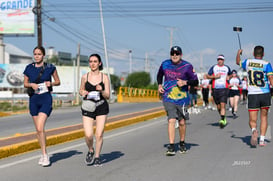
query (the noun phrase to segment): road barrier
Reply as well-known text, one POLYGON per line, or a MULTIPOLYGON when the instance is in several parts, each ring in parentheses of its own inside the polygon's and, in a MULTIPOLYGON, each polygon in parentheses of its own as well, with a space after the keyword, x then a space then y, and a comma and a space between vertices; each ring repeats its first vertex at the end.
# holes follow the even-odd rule
POLYGON ((124 102, 161 102, 159 94, 157 90, 145 89, 136 88, 128 87, 120 87, 118 93, 117 98, 117 102, 121 103, 124 102))

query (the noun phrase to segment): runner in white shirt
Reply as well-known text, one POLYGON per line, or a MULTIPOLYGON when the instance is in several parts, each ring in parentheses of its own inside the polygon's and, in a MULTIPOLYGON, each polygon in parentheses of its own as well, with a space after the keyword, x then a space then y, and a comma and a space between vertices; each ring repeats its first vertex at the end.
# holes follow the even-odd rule
POLYGON ((213 97, 219 113, 221 118, 219 122, 220 127, 222 128, 226 126, 227 125, 226 116, 226 108, 228 93, 228 84, 227 79, 228 81, 231 74, 230 66, 224 65, 224 61, 225 59, 224 55, 220 54, 217 58, 217 64, 214 65, 209 69, 207 78, 212 80, 213 97))
POLYGON ((230 88, 229 94, 229 98, 230 104, 232 109, 233 119, 237 118, 238 102, 239 102, 240 94, 239 88, 241 85, 241 81, 238 77, 237 75, 237 71, 236 70, 232 70, 232 76, 229 81, 229 90, 230 88))
POLYGON ((265 146, 265 136, 268 124, 268 111, 271 105, 271 96, 270 92, 269 83, 273 86, 273 72, 271 64, 267 61, 263 59, 264 55, 264 47, 260 46, 256 46, 254 49, 254 59, 246 59, 242 62, 240 56, 243 50, 238 50, 236 58, 236 63, 242 67, 243 69, 247 71, 248 75, 248 101, 249 121, 249 125, 251 129, 252 133, 250 142, 253 147, 256 147, 258 141, 257 120, 258 116, 258 112, 261 111, 260 116, 261 121, 260 124, 260 135, 259 146, 265 146))
POLYGON ((242 97, 243 101, 242 104, 246 104, 247 94, 248 94, 247 83, 247 76, 244 76, 242 82, 242 89, 243 99, 242 97))
POLYGON ((209 91, 210 84, 210 80, 206 78, 208 77, 207 76, 206 74, 203 76, 203 80, 201 80, 201 87, 202 91, 201 89, 204 105, 205 107, 203 108, 208 109, 209 103, 209 93, 210 89, 209 91))

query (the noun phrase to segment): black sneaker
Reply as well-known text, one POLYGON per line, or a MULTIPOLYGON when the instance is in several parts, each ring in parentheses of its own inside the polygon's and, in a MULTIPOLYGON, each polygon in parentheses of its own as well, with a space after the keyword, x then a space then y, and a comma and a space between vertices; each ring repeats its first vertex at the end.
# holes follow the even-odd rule
POLYGON ((91 152, 89 150, 86 156, 85 162, 87 165, 91 165, 92 163, 93 158, 94 154, 94 152, 91 152))
POLYGON ((179 152, 182 153, 186 153, 187 150, 186 147, 185 143, 181 143, 180 146, 179 152))
POLYGON ((94 158, 94 160, 93 164, 95 167, 102 166, 102 164, 100 160, 100 158, 94 158))
POLYGON ((169 145, 167 149, 166 156, 174 156, 175 155, 175 151, 174 147, 173 147, 169 145))
POLYGON ((233 115, 233 119, 236 119, 238 117, 236 113, 234 111, 233 115))

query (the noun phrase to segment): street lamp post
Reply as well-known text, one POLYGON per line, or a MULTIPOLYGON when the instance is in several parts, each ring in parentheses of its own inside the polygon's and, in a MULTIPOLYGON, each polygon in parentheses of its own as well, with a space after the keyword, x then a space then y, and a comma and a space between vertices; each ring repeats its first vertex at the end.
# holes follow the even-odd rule
POLYGON ((102 4, 101 0, 99 0, 100 15, 101 21, 102 30, 103 36, 104 45, 105 57, 107 70, 107 74, 109 78, 110 86, 110 95, 109 100, 113 99, 112 98, 112 90, 111 79, 109 70, 108 57, 107 51, 106 40, 105 35, 104 24, 103 17, 102 8, 102 4))

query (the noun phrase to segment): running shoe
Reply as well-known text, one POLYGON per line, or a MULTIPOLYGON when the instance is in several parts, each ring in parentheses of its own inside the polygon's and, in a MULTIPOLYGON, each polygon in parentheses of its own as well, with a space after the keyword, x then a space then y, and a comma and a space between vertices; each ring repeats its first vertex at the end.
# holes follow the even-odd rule
POLYGON ((182 153, 186 153, 187 150, 186 147, 185 143, 181 143, 183 144, 180 144, 180 147, 179 152, 182 153))
POLYGON ((263 147, 267 145, 266 144, 264 140, 260 140, 259 142, 259 146, 263 147))
POLYGON ((174 147, 173 147, 169 145, 166 153, 166 156, 174 156, 175 155, 175 151, 174 147))
POLYGON ((86 156, 85 163, 88 165, 92 164, 93 156, 94 156, 94 152, 91 152, 89 150, 86 156))
POLYGON ((102 166, 102 164, 100 160, 100 158, 94 158, 94 163, 92 164, 96 167, 102 166))
POLYGON ((44 158, 44 157, 45 156, 41 155, 39 160, 38 163, 40 165, 42 165, 44 158))
POLYGON ((51 165, 50 164, 50 160, 48 155, 44 155, 43 158, 43 160, 41 165, 44 167, 51 165))
POLYGON ((220 128, 224 128, 227 124, 227 122, 225 118, 224 120, 220 120, 219 123, 220 128))
POLYGON ((233 119, 236 119, 238 117, 236 113, 233 113, 233 119))
POLYGON ((258 136, 258 131, 256 130, 255 129, 252 133, 250 142, 251 146, 256 147, 257 145, 257 144, 258 140, 257 142, 258 136))

